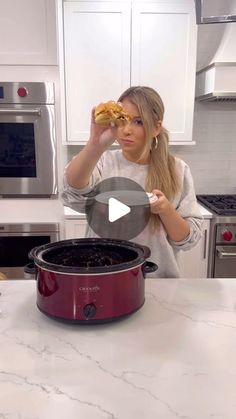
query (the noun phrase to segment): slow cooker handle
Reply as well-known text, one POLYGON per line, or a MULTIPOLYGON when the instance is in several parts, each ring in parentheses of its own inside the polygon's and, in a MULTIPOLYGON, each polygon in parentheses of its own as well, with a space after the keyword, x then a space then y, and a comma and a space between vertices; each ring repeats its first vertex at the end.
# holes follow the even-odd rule
POLYGON ((36 272, 36 265, 35 267, 34 261, 35 253, 39 246, 36 246, 30 250, 28 254, 28 258, 33 261, 31 262, 30 262, 24 266, 24 272, 28 274, 34 275, 36 272))
POLYGON ((24 272, 28 274, 31 274, 32 275, 36 273, 36 268, 34 262, 32 262, 28 263, 28 264, 24 266, 24 272))
POLYGON ((146 245, 141 245, 142 248, 144 253, 144 258, 147 259, 150 255, 151 253, 149 247, 145 246, 146 245))
POLYGON ((158 265, 155 264, 155 263, 148 261, 146 261, 143 266, 143 269, 146 275, 148 273, 154 272, 158 269, 158 265))
POLYGON ((35 254, 37 250, 40 246, 36 246, 34 247, 29 251, 28 255, 29 259, 34 260, 35 256, 35 254))

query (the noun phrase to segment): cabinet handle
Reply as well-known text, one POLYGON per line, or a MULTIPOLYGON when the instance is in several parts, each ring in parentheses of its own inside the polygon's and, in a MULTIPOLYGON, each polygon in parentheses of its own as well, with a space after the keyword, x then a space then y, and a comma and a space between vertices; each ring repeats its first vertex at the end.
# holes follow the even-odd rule
POLYGON ((204 232, 204 246, 203 255, 203 259, 206 259, 207 249, 207 229, 205 229, 204 232))

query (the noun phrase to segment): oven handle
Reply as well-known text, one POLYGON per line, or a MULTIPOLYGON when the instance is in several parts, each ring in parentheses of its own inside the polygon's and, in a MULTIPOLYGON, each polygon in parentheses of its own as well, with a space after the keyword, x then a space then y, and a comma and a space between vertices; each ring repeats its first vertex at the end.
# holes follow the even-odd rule
POLYGON ((236 258, 236 252, 231 252, 219 249, 217 249, 217 255, 219 258, 220 259, 232 259, 236 258))
POLYGON ((35 115, 40 116, 41 114, 41 110, 36 108, 37 109, 10 109, 4 108, 6 109, 0 109, 0 115, 35 115))

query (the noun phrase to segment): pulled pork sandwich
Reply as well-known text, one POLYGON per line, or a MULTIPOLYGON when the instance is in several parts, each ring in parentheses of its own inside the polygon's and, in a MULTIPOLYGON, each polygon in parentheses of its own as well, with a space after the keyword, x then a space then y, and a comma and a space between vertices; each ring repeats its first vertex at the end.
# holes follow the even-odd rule
POLYGON ((122 126, 126 124, 131 121, 131 117, 124 111, 121 104, 114 101, 110 101, 105 103, 100 103, 95 109, 95 122, 100 125, 107 126, 111 125, 116 126, 122 126))

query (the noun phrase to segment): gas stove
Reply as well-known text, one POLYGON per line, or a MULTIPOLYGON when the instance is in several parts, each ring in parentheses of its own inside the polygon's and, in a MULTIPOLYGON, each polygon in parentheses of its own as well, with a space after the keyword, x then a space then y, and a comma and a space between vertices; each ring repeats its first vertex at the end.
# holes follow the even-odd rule
POLYGON ((211 211, 216 214, 226 216, 231 215, 236 216, 236 195, 197 195, 197 200, 211 211))
POLYGON ((198 202, 209 210, 212 214, 212 218, 210 227, 209 246, 208 277, 236 277, 236 194, 229 195, 224 194, 220 195, 197 195, 198 202))

